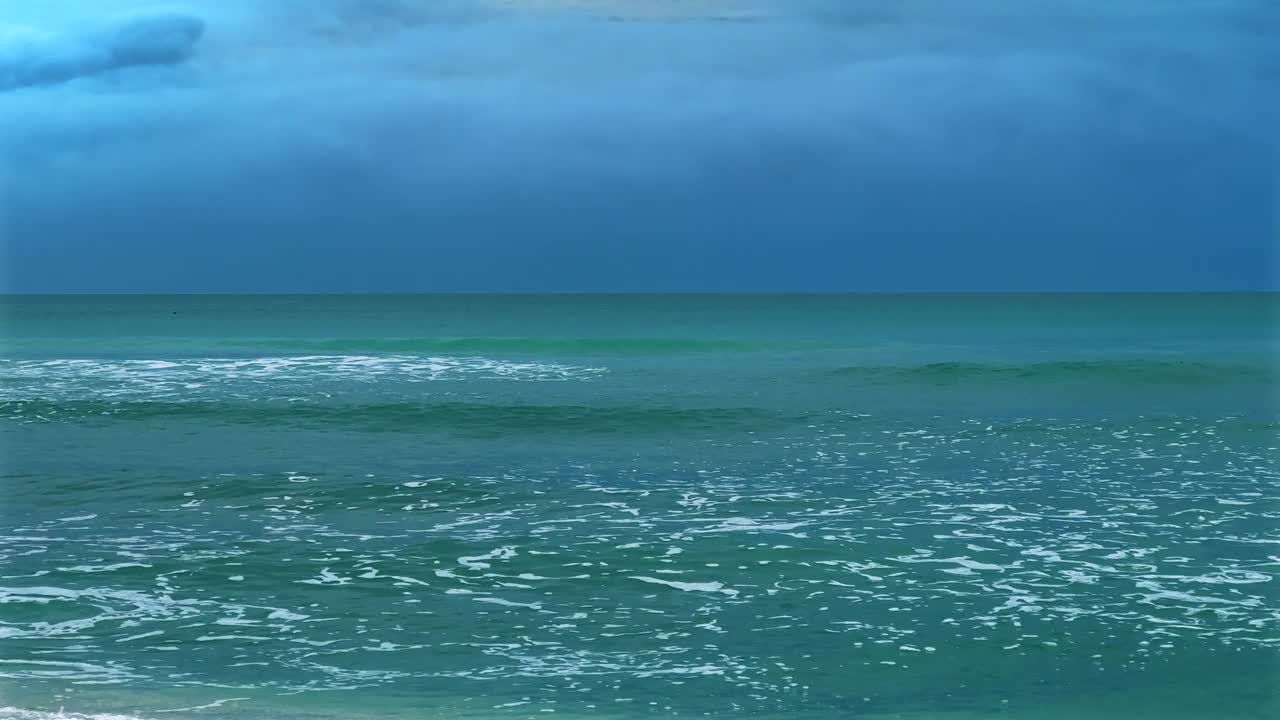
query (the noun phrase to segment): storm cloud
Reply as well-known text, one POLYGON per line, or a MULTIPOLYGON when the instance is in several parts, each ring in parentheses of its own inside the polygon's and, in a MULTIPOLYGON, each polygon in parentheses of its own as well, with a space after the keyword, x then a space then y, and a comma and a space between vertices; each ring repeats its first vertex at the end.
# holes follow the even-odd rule
POLYGON ((199 18, 183 14, 167 13, 141 15, 120 19, 97 31, 78 36, 43 33, 26 29, 11 28, 0 34, 0 91, 31 86, 59 84, 80 77, 136 66, 176 64, 188 60, 204 30, 204 23, 199 18))
POLYGON ((160 11, 124 1, 52 0, 45 10, 3 13, 43 40, 0 45, 0 164, 8 285, 19 290, 610 290, 1257 289, 1275 284, 1277 111, 1280 12, 1273 3, 1242 0, 1114 3, 911 0, 893 3, 759 0, 611 1, 207 0, 160 11))

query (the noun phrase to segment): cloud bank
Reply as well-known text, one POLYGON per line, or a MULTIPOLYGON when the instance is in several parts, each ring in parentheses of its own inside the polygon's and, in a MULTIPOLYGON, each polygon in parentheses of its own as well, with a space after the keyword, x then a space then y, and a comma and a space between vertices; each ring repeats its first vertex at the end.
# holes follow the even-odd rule
POLYGON ((119 20, 98 31, 80 36, 49 34, 22 28, 9 28, 0 34, 0 92, 25 87, 60 84, 77 78, 136 66, 177 64, 188 60, 204 31, 204 23, 200 18, 183 14, 166 13, 140 15, 119 20))
POLYGON ((593 1, 205 0, 164 12, 110 0, 108 11, 136 13, 105 31, 78 31, 104 4, 51 0, 43 13, 18 18, 56 38, 34 52, 0 54, 0 140, 10 286, 20 289, 185 290, 687 290, 1218 289, 1274 287, 1280 7, 1248 0, 1097 2, 903 0, 894 4, 816 0, 593 1))

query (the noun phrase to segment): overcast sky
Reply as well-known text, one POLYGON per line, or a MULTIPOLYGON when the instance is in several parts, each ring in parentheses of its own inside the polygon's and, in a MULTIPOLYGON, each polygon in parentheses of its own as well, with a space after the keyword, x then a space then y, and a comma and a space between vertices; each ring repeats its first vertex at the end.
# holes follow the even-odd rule
POLYGON ((141 292, 1173 290, 1275 289, 1279 286, 1280 4, 1272 0, 190 0, 160 5, 133 0, 0 0, 0 276, 8 290, 141 292))

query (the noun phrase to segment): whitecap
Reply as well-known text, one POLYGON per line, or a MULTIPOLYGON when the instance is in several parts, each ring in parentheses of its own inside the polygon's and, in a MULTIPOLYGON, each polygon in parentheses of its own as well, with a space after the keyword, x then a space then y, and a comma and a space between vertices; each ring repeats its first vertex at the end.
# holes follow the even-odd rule
POLYGON ((505 560, 516 556, 516 548, 509 546, 503 546, 483 555, 458 557, 457 563, 473 570, 481 570, 490 568, 491 564, 484 561, 491 560, 505 560))
POLYGON ((664 585, 684 591, 718 593, 733 597, 738 595, 739 591, 725 587, 723 583, 716 581, 699 583, 695 582, 683 582, 666 580, 644 576, 631 576, 632 579, 654 584, 664 585))

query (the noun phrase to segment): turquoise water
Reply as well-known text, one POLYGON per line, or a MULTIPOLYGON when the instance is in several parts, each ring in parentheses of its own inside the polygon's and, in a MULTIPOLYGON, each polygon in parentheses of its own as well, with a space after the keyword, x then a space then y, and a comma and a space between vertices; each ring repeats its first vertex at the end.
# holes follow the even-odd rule
POLYGON ((51 713, 153 717, 506 717, 1093 718, 1277 718, 1280 657, 1280 467, 1275 295, 1037 296, 119 297, 4 298, 0 369, 0 488, 0 717, 40 719, 51 713))

